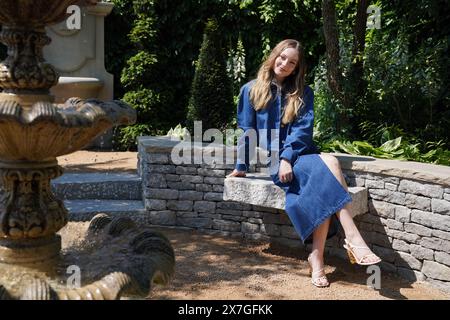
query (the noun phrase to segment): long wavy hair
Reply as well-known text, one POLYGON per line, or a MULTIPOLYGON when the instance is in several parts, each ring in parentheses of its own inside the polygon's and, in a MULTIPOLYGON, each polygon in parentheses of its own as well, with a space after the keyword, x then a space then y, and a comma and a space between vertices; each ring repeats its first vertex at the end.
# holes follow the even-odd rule
POLYGON ((296 118, 303 104, 303 94, 305 83, 305 76, 306 68, 304 58, 304 51, 299 41, 291 39, 286 39, 277 44, 271 52, 269 56, 262 64, 258 72, 256 82, 252 87, 250 91, 250 99, 256 111, 266 108, 272 98, 271 85, 275 75, 274 73, 275 61, 284 50, 288 48, 293 48, 297 50, 298 54, 298 61, 296 67, 293 71, 283 82, 283 89, 286 93, 287 102, 282 120, 283 125, 291 122, 296 118))

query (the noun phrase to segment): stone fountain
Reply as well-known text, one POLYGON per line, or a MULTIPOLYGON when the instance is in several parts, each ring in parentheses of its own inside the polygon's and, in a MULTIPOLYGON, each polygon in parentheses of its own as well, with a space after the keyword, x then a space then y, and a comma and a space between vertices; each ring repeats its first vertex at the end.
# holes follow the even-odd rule
POLYGON ((62 175, 62 168, 58 166, 56 158, 83 148, 109 127, 136 122, 136 112, 122 101, 105 102, 95 99, 71 98, 61 104, 54 103, 54 98, 48 90, 58 82, 58 75, 54 68, 43 60, 42 48, 51 41, 45 31, 45 27, 66 19, 66 8, 71 5, 94 5, 97 0, 0 0, 0 23, 3 27, 0 34, 0 39, 8 48, 8 56, 0 65, 0 87, 4 90, 0 94, 0 172, 4 191, 0 201, 0 299, 116 299, 127 294, 146 295, 155 283, 166 284, 173 274, 174 262, 174 253, 169 241, 163 235, 145 227, 139 227, 129 218, 111 218, 104 214, 98 215, 91 220, 83 246, 77 247, 61 252, 61 237, 56 233, 67 224, 68 213, 62 201, 56 198, 51 191, 50 180, 62 175), (67 267, 75 267, 80 269, 80 281, 78 286, 67 287, 67 267))

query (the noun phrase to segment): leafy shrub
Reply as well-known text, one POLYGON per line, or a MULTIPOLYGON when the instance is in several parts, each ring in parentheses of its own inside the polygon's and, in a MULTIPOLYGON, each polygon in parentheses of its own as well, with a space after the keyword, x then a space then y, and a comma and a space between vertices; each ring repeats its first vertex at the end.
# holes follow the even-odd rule
POLYGON ((229 75, 232 80, 233 88, 233 93, 238 94, 242 85, 243 85, 246 80, 245 53, 245 49, 241 37, 239 37, 238 41, 234 49, 230 44, 230 48, 228 54, 227 67, 227 71, 229 75))
POLYGON ((132 45, 131 49, 135 53, 129 57, 122 71, 120 79, 123 87, 126 91, 122 99, 136 109, 138 119, 137 124, 126 127, 121 127, 116 130, 115 147, 122 150, 136 149, 137 137, 141 135, 153 134, 157 131, 160 124, 158 120, 159 109, 161 109, 161 94, 154 90, 152 85, 155 81, 152 70, 153 71, 158 61, 157 56, 154 51, 153 43, 155 36, 155 30, 154 25, 155 21, 154 4, 153 0, 146 0, 142 1, 134 1, 121 4, 130 6, 129 11, 133 18, 132 27, 128 36, 129 40, 132 45), (139 51, 134 49, 139 47, 139 51))
POLYGON ((401 137, 400 137, 384 142, 381 146, 377 147, 366 141, 358 141, 338 140, 338 139, 326 142, 322 142, 320 146, 321 150, 325 152, 342 152, 357 155, 371 156, 379 158, 402 160, 408 160, 438 164, 443 165, 450 165, 450 150, 446 149, 442 141, 435 143, 426 143, 425 145, 418 143, 412 143, 401 137))
POLYGON ((150 135, 151 131, 148 125, 144 124, 134 124, 136 125, 124 126, 119 126, 114 129, 114 138, 113 142, 115 150, 136 150, 137 137, 142 136, 150 135))
POLYGON ((203 131, 209 128, 214 128, 223 129, 231 119, 234 109, 232 89, 231 82, 227 74, 225 58, 222 49, 217 22, 214 20, 209 20, 205 29, 204 38, 196 66, 196 70, 192 86, 192 92, 188 107, 187 122, 189 128, 192 133, 194 121, 202 121, 203 131))
POLYGON ((315 76, 314 83, 314 109, 315 113, 314 134, 316 139, 323 140, 328 140, 334 137, 346 135, 346 130, 338 131, 337 128, 338 128, 339 114, 343 108, 343 107, 339 100, 334 97, 327 83, 325 60, 323 57, 314 71, 315 76))
POLYGON ((366 78, 368 85, 365 106, 359 110, 359 120, 363 119, 372 122, 395 124, 399 125, 404 131, 426 140, 437 140, 449 138, 446 128, 450 125, 450 108, 444 106, 445 94, 448 100, 448 85, 442 75, 444 74, 442 62, 446 46, 443 41, 432 41, 428 39, 413 51, 409 48, 405 31, 400 30, 395 38, 391 38, 387 35, 379 35, 378 40, 370 44, 367 50, 366 69, 366 78))

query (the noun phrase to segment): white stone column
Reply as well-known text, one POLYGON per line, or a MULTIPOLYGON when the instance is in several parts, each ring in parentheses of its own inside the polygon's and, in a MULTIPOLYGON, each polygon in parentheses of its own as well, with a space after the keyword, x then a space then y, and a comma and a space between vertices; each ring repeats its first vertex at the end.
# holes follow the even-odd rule
MULTIPOLYGON (((113 87, 113 75, 107 72, 105 68, 104 45, 104 19, 112 10, 115 4, 103 1, 94 6, 82 7, 79 16, 81 18, 79 28, 69 30, 70 24, 67 20, 47 28, 47 34, 52 40, 51 44, 44 47, 44 58, 56 68, 60 75, 59 83, 51 89, 51 93, 55 95, 55 101, 61 103, 71 97, 90 98, 97 98, 103 100, 112 100, 114 96, 113 87)), ((94 142, 93 146, 111 148, 112 130, 106 134, 100 137, 94 142)))

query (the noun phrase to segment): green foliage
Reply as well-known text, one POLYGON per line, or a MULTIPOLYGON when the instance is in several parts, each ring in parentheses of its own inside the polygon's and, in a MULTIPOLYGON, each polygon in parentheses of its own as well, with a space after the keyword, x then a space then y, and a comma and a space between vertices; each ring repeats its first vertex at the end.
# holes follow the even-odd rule
POLYGON ((399 1, 383 3, 382 9, 383 17, 381 30, 373 30, 367 35, 366 66, 365 75, 368 86, 365 105, 360 108, 357 122, 368 121, 378 123, 397 124, 406 133, 423 141, 443 141, 447 148, 450 148, 450 140, 448 128, 450 124, 450 94, 448 88, 450 64, 449 56, 450 10, 443 0, 428 1, 421 0, 417 1, 399 1))
POLYGON ((193 133, 193 125, 194 121, 202 121, 203 131, 209 128, 214 128, 223 129, 231 119, 234 109, 231 82, 227 74, 225 60, 219 35, 218 23, 214 20, 209 20, 205 28, 204 40, 200 51, 199 58, 196 64, 196 69, 192 87, 192 92, 189 104, 187 118, 189 128, 193 133))
POLYGON ((364 121, 360 126, 363 137, 367 139, 371 143, 379 145, 391 140, 395 139, 395 137, 406 136, 406 133, 397 125, 387 125, 386 123, 380 124, 368 121, 364 121))
POLYGON ((150 89, 144 88, 140 88, 137 90, 128 92, 124 95, 123 100, 134 107, 137 110, 141 117, 145 116, 149 118, 156 115, 158 106, 160 105, 160 96, 156 93, 150 89))
POLYGON ((122 99, 136 109, 138 117, 138 121, 135 125, 118 129, 116 140, 116 147, 120 149, 135 149, 138 136, 144 134, 154 134, 158 129, 160 122, 155 115, 159 114, 160 105, 162 95, 155 90, 155 79, 152 72, 158 61, 155 53, 153 44, 155 36, 154 24, 155 22, 154 1, 148 0, 142 1, 131 1, 127 3, 129 12, 133 18, 132 27, 129 33, 129 39, 131 46, 134 50, 134 54, 127 60, 120 77, 123 87, 127 90, 122 99))
POLYGON ((233 48, 230 44, 230 48, 228 54, 227 67, 227 71, 229 75, 232 80, 233 86, 233 94, 239 93, 240 88, 244 83, 246 79, 245 54, 245 49, 243 45, 242 38, 240 37, 236 45, 236 48, 233 48))
POLYGON ((315 78, 314 79, 314 103, 315 115, 314 134, 316 139, 329 139, 338 135, 346 135, 345 127, 341 132, 337 132, 338 124, 339 114, 344 108, 338 98, 335 98, 328 85, 326 75, 327 70, 326 69, 325 59, 323 57, 314 71, 315 78))
MULTIPOLYGON (((449 148, 450 97, 448 88, 450 64, 449 60, 450 8, 444 0, 415 0, 371 1, 381 8, 381 29, 366 30, 366 49, 363 55, 365 91, 355 99, 355 103, 345 108, 333 98, 327 85, 323 55, 325 51, 321 18, 321 0, 198 0, 194 1, 174 0, 114 0, 114 11, 106 19, 106 67, 115 77, 115 96, 131 103, 138 111, 138 124, 124 133, 123 148, 133 148, 132 134, 163 134, 178 124, 186 125, 187 108, 193 84, 195 65, 203 39, 203 29, 207 19, 213 15, 220 26, 220 40, 234 59, 245 56, 245 62, 233 70, 234 98, 241 84, 254 77, 264 57, 277 42, 286 38, 300 39, 305 48, 308 68, 307 83, 314 83, 316 119, 315 134, 322 142, 337 139, 341 141, 365 140, 376 149, 388 141, 402 137, 400 144, 394 151, 403 150, 402 157, 434 161, 446 156, 449 148), (350 120, 350 126, 337 132, 337 120, 344 113, 350 120)), ((352 30, 356 15, 356 0, 336 0, 340 39, 342 72, 345 79, 344 90, 352 92, 352 82, 349 76, 351 64, 352 30)), ((371 150, 368 145, 357 143, 358 150, 371 150)), ((237 120, 233 118, 227 122, 227 127, 235 126, 237 120)))
POLYGON ((375 122, 381 119, 390 124, 399 123, 405 131, 425 139, 438 140, 449 136, 446 129, 450 124, 450 115, 448 85, 442 75, 447 71, 442 70, 449 67, 445 63, 445 53, 448 49, 448 44, 441 40, 434 41, 430 39, 424 40, 423 44, 414 50, 409 49, 406 31, 400 29, 396 37, 391 39, 386 35, 381 35, 381 39, 370 44, 367 50, 366 69, 366 76, 368 87, 366 98, 366 104, 359 109, 359 119, 375 122))
POLYGON ((234 50, 238 57, 245 52, 245 63, 241 65, 239 79, 233 84, 236 92, 240 85, 255 76, 264 55, 262 48, 268 48, 284 38, 293 38, 301 40, 307 50, 307 59, 310 66, 315 64, 318 56, 323 50, 320 29, 320 0, 267 0, 263 2, 251 0, 199 0, 195 1, 173 0, 112 0, 115 5, 112 13, 105 19, 105 49, 107 70, 114 75, 115 98, 122 98, 127 91, 137 91, 145 88, 153 92, 152 96, 159 98, 159 105, 147 99, 147 105, 136 107, 142 110, 138 115, 138 123, 147 125, 152 134, 161 131, 165 132, 178 123, 185 125, 187 110, 195 69, 193 61, 197 59, 203 39, 203 29, 208 18, 214 15, 220 26, 220 38, 223 44, 227 44, 227 51, 234 50), (143 112, 146 108, 154 111, 143 112))
POLYGON ((126 65, 122 72, 121 81, 125 88, 135 88, 146 82, 151 81, 149 70, 157 61, 156 57, 155 55, 145 51, 140 51, 135 55, 128 60, 126 65))
POLYGON ((124 150, 135 149, 136 141, 137 137, 153 134, 148 125, 142 124, 136 124, 129 126, 122 126, 115 128, 114 137, 114 141, 113 141, 115 149, 124 150))
POLYGON ((344 137, 321 138, 319 144, 322 151, 335 152, 341 152, 358 155, 372 156, 380 158, 403 160, 408 160, 446 165, 450 165, 450 150, 447 148, 442 140, 437 142, 424 142, 413 136, 407 134, 397 125, 378 124, 367 121, 361 124, 361 129, 363 136, 367 141, 350 141, 344 137))
POLYGON ((443 165, 450 165, 450 150, 446 149, 445 148, 442 142, 434 143, 429 143, 422 149, 418 143, 413 144, 399 137, 395 139, 387 141, 380 146, 376 147, 365 141, 334 140, 327 142, 323 142, 320 146, 322 151, 327 152, 342 152, 357 155, 371 156, 379 158, 402 160, 409 160, 421 162, 425 162, 443 165))
MULTIPOLYGON (((345 109, 334 97, 327 85, 324 58, 322 58, 315 70, 315 101, 317 138, 324 140, 340 139, 345 140, 359 140, 364 136, 370 144, 379 145, 400 136, 404 137, 402 147, 410 140, 412 145, 425 145, 425 141, 439 143, 445 149, 450 149, 450 137, 448 129, 450 122, 450 96, 448 88, 450 64, 449 59, 450 12, 444 1, 438 0, 431 2, 421 1, 394 1, 373 3, 381 8, 382 16, 381 29, 374 29, 366 31, 366 46, 363 58, 364 64, 364 75, 363 80, 367 88, 360 96, 356 97, 352 105, 345 109), (350 127, 338 131, 337 119, 344 113, 351 120, 350 127), (384 131, 384 135, 377 134, 378 129, 384 131)), ((341 58, 340 63, 344 79, 343 90, 351 95, 354 90, 350 73, 351 65, 352 29, 356 12, 356 2, 352 0, 341 0, 336 2, 340 35, 339 41, 341 58)), ((417 150, 428 153, 429 147, 422 147, 417 150)))

